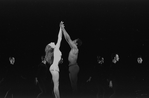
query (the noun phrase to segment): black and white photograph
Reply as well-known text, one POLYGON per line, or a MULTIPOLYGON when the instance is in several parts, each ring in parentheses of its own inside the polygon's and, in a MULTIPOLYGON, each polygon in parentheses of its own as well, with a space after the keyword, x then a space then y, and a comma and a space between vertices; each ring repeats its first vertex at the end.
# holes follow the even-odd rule
POLYGON ((145 0, 0 0, 0 98, 149 98, 149 33, 149 1, 145 0))

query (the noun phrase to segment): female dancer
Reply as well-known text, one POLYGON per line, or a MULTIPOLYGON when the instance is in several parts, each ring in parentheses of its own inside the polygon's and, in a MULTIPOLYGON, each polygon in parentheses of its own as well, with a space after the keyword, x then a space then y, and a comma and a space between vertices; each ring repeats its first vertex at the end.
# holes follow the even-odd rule
MULTIPOLYGON (((54 89, 53 89, 55 97, 56 98, 60 98, 59 87, 59 67, 58 66, 61 60, 62 53, 61 52, 59 48, 60 48, 60 46, 62 38, 62 32, 61 28, 60 28, 58 36, 57 45, 56 43, 56 46, 54 42, 52 42, 49 44, 48 45, 54 49, 53 52, 54 57, 53 62, 49 69, 52 75, 52 79, 54 84, 54 89)), ((62 23, 61 21, 60 26, 62 23)))

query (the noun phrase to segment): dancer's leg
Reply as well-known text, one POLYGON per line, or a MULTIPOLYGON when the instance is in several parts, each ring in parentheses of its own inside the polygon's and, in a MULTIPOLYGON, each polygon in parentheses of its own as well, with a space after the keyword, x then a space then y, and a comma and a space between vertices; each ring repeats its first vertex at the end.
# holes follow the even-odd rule
POLYGON ((59 87, 59 72, 57 71, 51 71, 52 77, 52 78, 54 85, 53 91, 55 96, 55 98, 60 98, 59 87))
POLYGON ((78 85, 77 84, 78 80, 78 76, 79 68, 77 64, 75 65, 70 66, 69 71, 70 71, 69 75, 71 83, 72 89, 73 89, 73 93, 76 93, 78 89, 78 85))

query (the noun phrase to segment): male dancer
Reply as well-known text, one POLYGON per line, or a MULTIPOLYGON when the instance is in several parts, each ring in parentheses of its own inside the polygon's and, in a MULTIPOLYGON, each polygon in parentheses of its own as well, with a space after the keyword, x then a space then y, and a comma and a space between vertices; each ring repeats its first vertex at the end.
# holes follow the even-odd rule
POLYGON ((77 89, 77 83, 78 77, 77 76, 79 71, 79 67, 77 61, 79 50, 77 46, 79 43, 81 45, 82 44, 80 39, 76 39, 72 41, 70 37, 66 31, 64 27, 63 21, 61 27, 61 28, 63 32, 64 36, 66 40, 70 46, 71 50, 70 50, 68 58, 69 64, 69 68, 70 74, 69 75, 71 83, 72 88, 74 93, 76 93, 77 89))

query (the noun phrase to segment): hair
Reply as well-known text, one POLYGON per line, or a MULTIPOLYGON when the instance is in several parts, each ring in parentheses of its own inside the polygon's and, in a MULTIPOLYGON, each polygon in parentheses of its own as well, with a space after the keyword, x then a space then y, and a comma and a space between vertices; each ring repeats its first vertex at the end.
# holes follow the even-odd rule
POLYGON ((53 51, 54 53, 54 48, 53 48, 48 44, 45 49, 45 58, 47 62, 48 60, 48 63, 52 64, 54 58, 53 51))
POLYGON ((48 44, 45 49, 45 52, 53 52, 54 50, 53 46, 52 48, 51 45, 48 44))
POLYGON ((47 45, 53 48, 55 48, 55 44, 56 43, 52 42, 47 45))

